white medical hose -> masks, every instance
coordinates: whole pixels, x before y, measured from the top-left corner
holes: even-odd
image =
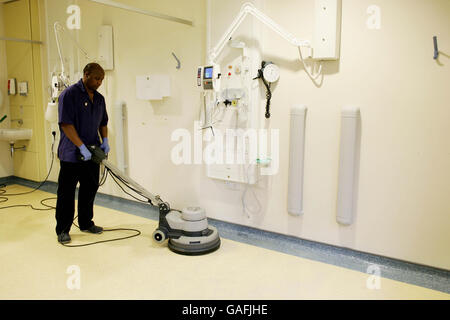
[[[247,217],[247,218],[251,218],[249,213],[254,214],[256,214],[260,212],[262,207],[260,202],[253,188],[249,184],[250,180],[249,173],[251,164],[250,163],[247,167],[246,174],[247,178],[247,182],[246,186],[242,195],[242,202],[243,210]],[[257,209],[255,210],[250,210],[250,207],[246,205],[246,203],[245,198],[250,187],[253,196],[256,200],[257,204]],[[259,178],[255,183],[256,186],[259,181]]]
[[[317,78],[321,75],[322,71],[322,60],[320,63],[319,70],[318,72],[314,77],[308,69],[304,61],[301,50],[301,48],[299,45],[298,49],[300,57],[300,59],[304,67],[304,69],[305,71],[312,80],[317,80]]]

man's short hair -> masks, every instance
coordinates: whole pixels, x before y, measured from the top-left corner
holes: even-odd
[[[92,62],[94,63],[89,63],[85,66],[83,70],[83,74],[87,74],[86,73],[90,74],[95,71],[102,71],[100,72],[105,73],[103,68],[97,63]]]

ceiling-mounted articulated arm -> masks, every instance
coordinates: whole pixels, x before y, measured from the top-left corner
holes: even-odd
[[[214,48],[210,50],[209,55],[209,61],[211,64],[215,64],[217,58],[221,52],[234,33],[238,28],[244,20],[248,14],[252,15],[286,40],[293,45],[297,47],[310,47],[311,45],[310,41],[306,40],[300,40],[295,37],[275,22],[269,17],[260,11],[251,3],[246,3],[242,6],[240,11],[218,43]]]
[[[65,86],[69,86],[70,82],[66,74],[64,66],[64,62],[63,55],[61,47],[62,46],[60,36],[59,38],[58,32],[64,33],[69,36],[70,39],[76,46],[84,55],[88,60],[95,61],[95,59],[91,58],[88,54],[80,45],[61,24],[57,21],[54,24],[54,30],[59,58],[60,58],[61,68],[61,79],[63,82]]]
[[[59,46],[59,38],[57,32],[60,31],[68,35],[71,40],[77,47],[85,56],[88,59],[92,59],[88,54],[72,36],[67,31],[61,24],[60,22],[56,21],[54,24],[54,26],[55,36],[58,43],[57,43]]]

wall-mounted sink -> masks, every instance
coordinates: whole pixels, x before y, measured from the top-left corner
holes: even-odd
[[[13,144],[17,141],[22,140],[30,140],[32,136],[32,129],[20,128],[2,128],[4,129],[0,129],[0,141],[7,141],[11,144]]]

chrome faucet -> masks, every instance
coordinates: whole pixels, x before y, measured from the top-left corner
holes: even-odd
[[[10,152],[11,158],[12,158],[15,151],[16,150],[22,150],[26,151],[26,146],[19,147],[15,147],[14,144],[14,142],[10,142]]]

